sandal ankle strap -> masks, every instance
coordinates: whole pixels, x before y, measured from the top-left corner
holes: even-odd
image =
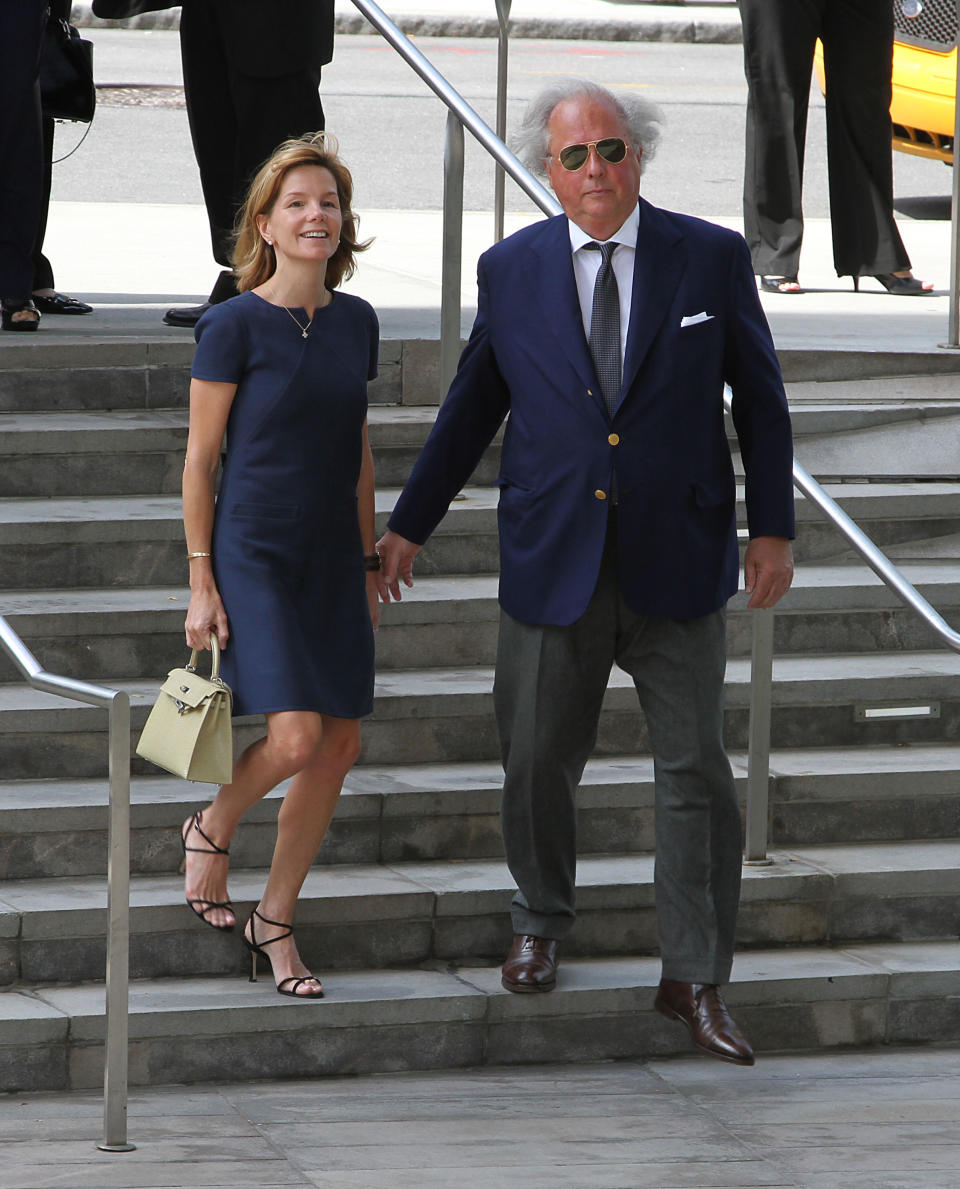
[[[191,826],[187,831],[183,838],[184,850],[199,853],[229,855],[229,849],[218,846],[203,830],[200,823],[201,821],[202,810],[195,813]],[[195,829],[200,835],[203,840],[209,844],[211,850],[193,847],[186,845],[186,838],[188,838],[190,833],[190,829]]]
[[[275,921],[265,917],[256,909],[251,911],[250,924],[251,942],[260,948],[292,936],[294,931],[292,925],[288,923]],[[254,917],[262,922],[285,930],[287,931],[264,941],[258,942],[255,935]]]

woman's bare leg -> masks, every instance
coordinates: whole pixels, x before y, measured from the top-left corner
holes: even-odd
[[[345,776],[356,761],[360,750],[360,721],[323,716],[321,738],[312,758],[295,776],[282,803],[278,818],[278,836],[267,884],[257,910],[262,918],[288,925],[292,923],[298,896],[326,833],[337,803]],[[319,989],[320,985],[300,959],[293,936],[269,945],[267,950],[277,984],[287,977],[309,979],[297,992],[306,994]],[[256,940],[260,944],[283,933],[282,929],[258,919],[255,923]],[[249,924],[245,934],[252,940]]]
[[[308,783],[313,791],[312,817],[323,824],[317,831],[299,822],[298,827],[306,829],[317,839],[312,856],[322,840],[336,804],[341,784],[359,749],[359,721],[329,718],[312,712],[289,711],[267,715],[267,736],[248,747],[235,764],[233,782],[220,788],[212,803],[202,811],[202,830],[217,846],[228,848],[242,815],[282,781],[297,775],[284,802],[284,808],[301,775],[306,776],[320,762],[317,778],[310,777]],[[186,852],[185,897],[213,902],[226,902],[228,859],[221,854],[204,854],[202,850]],[[235,923],[235,916],[228,908],[210,908],[204,918],[212,925],[226,926]],[[334,783],[331,778],[333,756],[338,751],[353,758]],[[207,845],[192,827],[192,816],[182,826],[188,846],[203,848]],[[355,741],[349,746],[334,744],[337,737],[345,735]],[[344,724],[349,728],[345,733],[332,724]],[[297,806],[302,801],[302,793],[294,800]],[[300,877],[301,885],[310,863]],[[281,807],[281,823],[285,815]]]

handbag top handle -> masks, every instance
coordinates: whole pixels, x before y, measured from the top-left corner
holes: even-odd
[[[220,657],[221,653],[218,637],[215,632],[210,631],[210,648],[212,656],[210,680],[219,682]],[[198,649],[192,649],[190,658],[185,668],[192,673],[196,671],[198,660]]]

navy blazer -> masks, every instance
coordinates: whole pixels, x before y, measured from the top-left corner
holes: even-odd
[[[446,400],[388,525],[417,544],[426,541],[507,415],[499,480],[500,602],[510,616],[527,623],[568,625],[582,614],[595,588],[608,524],[609,494],[616,475],[619,583],[627,603],[639,614],[688,620],[719,609],[735,591],[739,580],[734,473],[724,425],[723,383],[733,390],[733,415],[746,474],[745,494],[750,536],[793,537],[792,437],[780,370],[758,296],[747,245],[739,234],[701,220],[660,210],[641,199],[631,310],[619,403],[611,419],[600,393],[586,341],[573,270],[567,219],[562,215],[525,228],[487,251],[478,262],[478,315]]]

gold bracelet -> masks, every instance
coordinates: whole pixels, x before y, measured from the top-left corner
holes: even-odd
[[[196,558],[206,557],[209,558],[213,555],[209,552],[197,551],[195,552],[188,552],[187,557],[188,561]]]

